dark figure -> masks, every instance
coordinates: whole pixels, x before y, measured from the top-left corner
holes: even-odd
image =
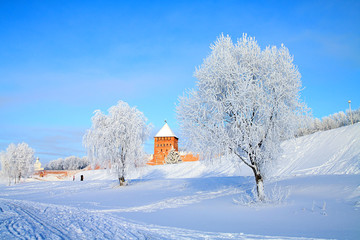
[[[85,180],[84,179],[84,176],[82,174],[81,176],[81,181]]]

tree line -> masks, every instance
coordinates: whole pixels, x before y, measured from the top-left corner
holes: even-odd
[[[90,162],[86,156],[82,157],[82,158],[74,156],[70,156],[66,158],[61,158],[51,161],[45,166],[45,170],[78,170],[83,169],[90,165]]]
[[[360,107],[359,109],[351,111],[351,113],[348,109],[345,114],[342,110],[340,112],[321,118],[322,119],[316,118],[308,118],[305,122],[304,126],[300,128],[299,129],[296,135],[300,137],[301,136],[307,135],[320,131],[324,131],[346,126],[360,122]]]

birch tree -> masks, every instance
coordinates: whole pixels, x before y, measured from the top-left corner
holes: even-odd
[[[149,136],[151,127],[147,124],[147,120],[142,112],[122,101],[119,101],[117,105],[111,107],[108,111],[108,115],[104,114],[99,110],[97,110],[92,118],[92,127],[88,130],[84,136],[83,141],[84,146],[87,148],[89,160],[94,164],[98,164],[104,166],[110,166],[112,170],[116,172],[120,185],[124,184],[126,175],[128,174],[130,170],[142,164],[146,161],[143,145],[145,141]]]
[[[16,144],[11,143],[8,147],[6,151],[0,154],[1,161],[3,174],[8,177],[9,181],[9,186],[13,180],[14,184],[20,182],[21,178],[26,178],[32,175],[34,168],[34,163],[35,159],[34,154],[34,150],[27,145],[29,144],[24,143]]]
[[[196,89],[190,91],[178,100],[177,114],[183,135],[187,136],[190,147],[193,151],[211,155],[228,154],[236,155],[237,159],[253,170],[257,188],[258,200],[265,201],[264,187],[263,182],[271,162],[275,160],[280,150],[280,142],[284,139],[291,137],[297,129],[298,118],[303,114],[304,106],[300,100],[301,77],[297,68],[293,63],[293,59],[288,50],[283,44],[280,48],[274,46],[261,50],[255,39],[244,34],[235,45],[229,36],[220,35],[215,43],[211,47],[211,54],[206,58],[201,66],[197,68],[194,74],[198,81]]]

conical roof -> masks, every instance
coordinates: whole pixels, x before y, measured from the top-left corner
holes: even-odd
[[[170,128],[168,124],[165,121],[165,124],[155,136],[156,137],[174,137],[178,138],[176,136]]]

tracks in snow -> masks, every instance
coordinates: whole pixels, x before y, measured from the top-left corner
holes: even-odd
[[[0,218],[1,222],[0,232],[10,239],[12,238],[23,239],[30,239],[30,236],[32,236],[36,239],[43,239],[47,238],[56,239],[69,239],[64,232],[55,227],[50,223],[46,223],[36,214],[34,212],[19,205],[18,201],[1,201],[0,204],[3,213]],[[40,229],[43,231],[36,231]]]
[[[0,199],[0,206],[3,212],[0,216],[0,239],[65,239],[145,239],[146,235],[138,231],[134,228],[128,228],[126,222],[121,219],[115,219],[111,217],[106,217],[101,214],[92,214],[85,210],[60,206],[44,204],[37,204],[28,201],[10,200]]]
[[[109,214],[95,213],[76,208],[46,204],[41,204],[28,201],[0,199],[0,207],[3,211],[0,216],[0,239],[100,239],[196,239],[295,239],[306,239],[304,238],[296,238],[271,236],[251,235],[239,233],[218,233],[204,232],[175,228],[141,224],[132,222]]]

